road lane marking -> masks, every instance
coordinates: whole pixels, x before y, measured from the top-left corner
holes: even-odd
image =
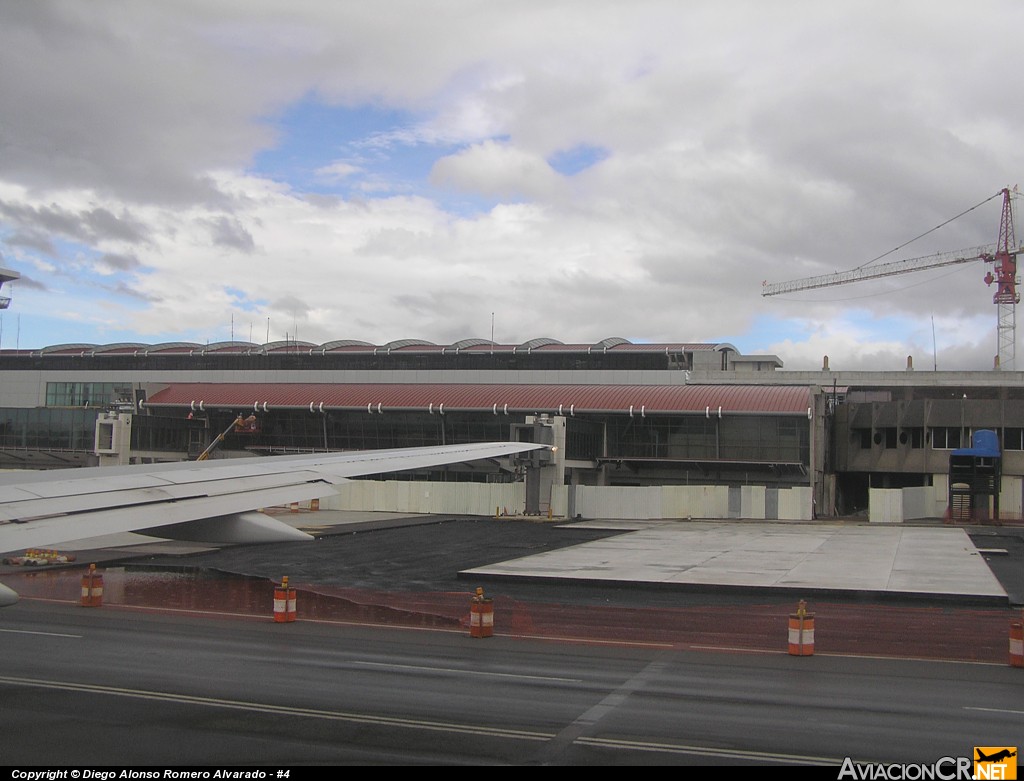
[[[671,753],[732,759],[744,759],[796,764],[841,764],[842,759],[706,747],[690,745],[591,737],[567,734],[583,726],[592,726],[620,703],[649,676],[661,671],[666,663],[653,663],[640,673],[591,709],[560,733],[544,732],[463,724],[294,707],[128,688],[7,676],[0,676],[0,684],[79,692],[218,708],[264,714],[298,716],[359,724],[548,743],[549,747],[559,738],[566,738],[565,743],[612,750]]]
[[[964,710],[969,710],[985,712],[1019,715],[1024,715],[1024,711],[1020,710],[994,708],[982,707],[964,706]]]
[[[1007,667],[1004,662],[992,662],[964,659],[952,659],[853,653],[824,652],[816,651],[814,656],[843,659],[859,659],[889,661],[904,661],[919,663],[961,664],[978,666]],[[773,649],[760,649],[730,646],[685,644],[681,646],[687,650],[698,651],[730,652],[766,655],[788,655],[788,651]]]
[[[613,749],[627,749],[633,751],[642,751],[700,756],[711,756],[719,758],[776,762],[786,764],[817,765],[842,765],[843,758],[820,757],[753,751],[695,746],[676,744],[588,737],[582,736],[576,742],[583,745]]]
[[[0,684],[92,693],[131,698],[219,708],[265,714],[299,716],[360,724],[413,729],[532,741],[549,741],[554,733],[500,728],[435,721],[382,716],[339,711],[330,711],[198,696],[156,691],[59,681],[54,681],[6,676],[0,676]]]
[[[523,680],[533,680],[547,682],[582,683],[584,679],[547,676],[526,675],[451,668],[440,668],[436,667],[407,665],[361,661],[352,661],[351,665],[383,668],[395,670],[404,670],[449,673],[464,675],[476,675],[488,677],[509,678]]]
[[[84,637],[83,635],[49,632],[26,630],[4,629],[0,629],[0,632],[9,633],[24,634],[45,636],[56,637],[60,637],[80,639]]]

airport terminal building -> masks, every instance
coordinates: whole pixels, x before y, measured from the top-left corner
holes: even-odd
[[[586,517],[598,503],[625,517],[730,517],[809,518],[870,512],[879,518],[944,517],[957,490],[968,495],[961,510],[1020,519],[1024,481],[1024,389],[1020,372],[841,372],[788,372],[774,355],[742,355],[732,344],[635,344],[617,337],[592,344],[566,344],[544,337],[513,346],[474,338],[446,346],[413,339],[378,345],[355,341],[274,343],[58,345],[38,350],[0,350],[0,468],[48,468],[193,459],[213,445],[212,457],[418,446],[516,439],[553,444],[555,451],[532,459],[445,467],[406,477],[438,483],[527,484],[523,510]],[[972,431],[995,431],[999,454],[988,452],[971,461],[971,477],[949,479],[951,454],[970,449]],[[985,496],[974,497],[977,474],[990,481]],[[990,488],[994,467],[999,486]]]

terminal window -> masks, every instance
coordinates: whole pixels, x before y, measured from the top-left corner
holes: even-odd
[[[1024,428],[1011,427],[1003,429],[1003,435],[1002,450],[1019,451],[1024,450]]]
[[[965,446],[961,443],[970,441],[970,429],[965,430],[958,427],[935,427],[931,429],[931,436],[932,448],[937,450],[944,449],[957,449]]]
[[[132,400],[132,386],[121,383],[81,382],[54,382],[47,383],[46,398],[46,407],[105,407],[122,400]]]

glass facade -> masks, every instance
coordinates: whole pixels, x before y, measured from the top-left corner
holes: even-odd
[[[131,384],[119,383],[85,382],[49,382],[46,387],[46,407],[107,407],[117,402],[131,402],[133,397]]]
[[[741,417],[709,418],[701,416],[682,417],[635,418],[608,418],[608,457],[674,460],[705,460],[809,463],[809,428],[804,418],[745,416]]]
[[[92,452],[94,443],[95,422],[101,409],[55,409],[41,408],[27,409],[0,409],[0,448],[56,449]]]
[[[805,418],[745,416],[719,419],[700,416],[631,417],[612,415],[566,418],[566,454],[569,459],[596,460],[600,458],[643,459],[670,461],[718,461],[809,464],[809,427]],[[410,447],[508,440],[513,424],[522,424],[523,416],[497,416],[487,413],[456,413],[450,414],[337,412],[320,415],[297,411],[277,411],[260,418],[257,432],[231,432],[221,448],[287,452],[317,450],[353,450]],[[210,431],[222,431],[233,419],[229,412],[211,415]]]

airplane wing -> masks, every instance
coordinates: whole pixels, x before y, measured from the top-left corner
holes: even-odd
[[[120,467],[97,467],[56,471],[0,473],[0,552],[52,545],[83,538],[132,531],[174,538],[229,542],[259,542],[292,539],[309,539],[308,535],[262,514],[250,512],[259,508],[329,496],[348,478],[505,456],[545,447],[527,443],[481,443],[476,444],[274,457],[255,457]]]

